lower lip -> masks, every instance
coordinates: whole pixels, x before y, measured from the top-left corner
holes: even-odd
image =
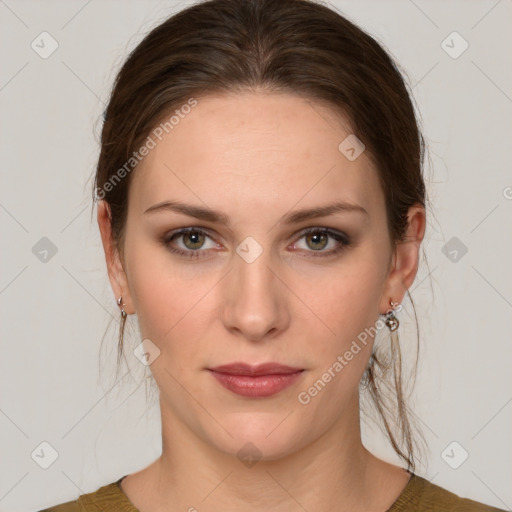
[[[303,372],[302,370],[291,374],[280,374],[255,376],[237,375],[222,373],[210,370],[212,374],[219,382],[222,386],[239,395],[250,397],[267,397],[278,393],[293,384],[296,380],[300,378]]]

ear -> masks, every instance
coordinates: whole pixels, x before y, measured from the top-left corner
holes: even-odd
[[[419,251],[421,243],[424,237],[426,224],[424,207],[420,205],[414,205],[409,208],[408,215],[408,225],[405,240],[398,243],[396,248],[392,256],[392,260],[389,272],[384,288],[380,306],[380,311],[383,313],[390,311],[390,300],[401,303],[406,292],[413,283],[417,273],[419,261]]]
[[[127,278],[121,258],[112,238],[111,221],[111,213],[109,205],[106,201],[102,200],[98,202],[97,220],[100,232],[106,260],[108,274],[112,289],[114,293],[116,302],[119,296],[122,296],[122,301],[125,305],[123,306],[127,314],[132,314],[134,310],[132,302]]]

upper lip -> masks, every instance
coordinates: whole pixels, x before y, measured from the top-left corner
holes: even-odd
[[[241,362],[236,362],[234,363],[218,366],[208,369],[216,372],[237,375],[248,375],[252,376],[261,375],[286,374],[295,373],[304,369],[300,368],[292,367],[272,362],[255,365],[251,365]]]

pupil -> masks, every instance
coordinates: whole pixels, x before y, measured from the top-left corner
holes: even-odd
[[[197,232],[190,232],[192,233],[188,233],[186,238],[188,237],[191,242],[190,246],[191,245],[194,246],[199,244],[200,246],[201,242],[201,239],[200,241],[201,234]],[[192,247],[195,248],[197,247]]]
[[[322,242],[318,239],[324,238],[325,240],[325,234],[312,234],[314,235],[310,235],[313,240],[313,244],[317,244]],[[326,245],[324,244],[319,248],[322,248]]]

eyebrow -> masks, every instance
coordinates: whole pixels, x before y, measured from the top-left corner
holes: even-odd
[[[216,223],[230,224],[228,216],[221,212],[216,211],[206,207],[185,204],[178,201],[166,201],[154,205],[145,210],[143,214],[170,211],[179,213],[205,221]],[[284,215],[280,222],[287,225],[299,223],[311,219],[328,216],[338,212],[355,213],[360,213],[369,216],[368,212],[361,206],[356,204],[345,202],[336,202],[323,206],[293,211]]]

